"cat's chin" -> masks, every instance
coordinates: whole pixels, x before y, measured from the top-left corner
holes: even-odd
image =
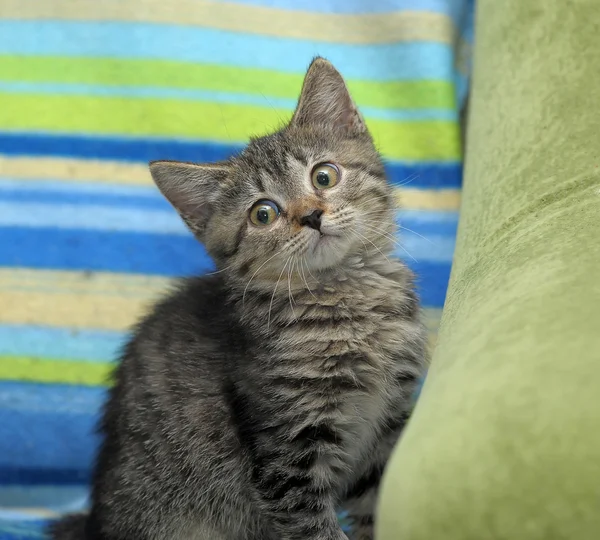
[[[345,257],[350,247],[346,238],[342,236],[328,233],[326,234],[315,235],[312,245],[308,250],[307,255],[307,261],[310,268],[314,270],[325,270],[337,266]]]

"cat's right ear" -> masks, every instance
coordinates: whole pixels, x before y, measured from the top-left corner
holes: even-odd
[[[345,131],[351,133],[367,133],[367,128],[362,117],[350,95],[343,77],[330,62],[320,57],[316,57],[310,65],[305,77],[298,104],[291,121],[291,125],[304,126],[324,126],[337,130]]]
[[[201,240],[208,222],[214,210],[214,206],[219,193],[221,183],[227,175],[228,169],[227,164],[199,164],[171,161],[155,161],[150,163],[150,172],[156,185],[177,211],[191,231]]]

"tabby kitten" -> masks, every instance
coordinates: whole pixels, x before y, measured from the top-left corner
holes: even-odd
[[[408,417],[412,394],[425,367],[425,337],[410,271],[392,255],[395,229],[393,192],[385,177],[383,163],[338,71],[324,59],[316,58],[308,70],[296,111],[289,125],[271,135],[253,140],[241,154],[221,163],[199,164],[158,161],[149,165],[154,181],[214,259],[219,270],[213,275],[185,281],[139,324],[121,359],[100,428],[104,437],[93,480],[92,507],[89,516],[70,517],[55,525],[51,534],[58,540],[346,540],[335,511],[345,507],[354,524],[350,539],[372,540],[376,493],[385,463]]]

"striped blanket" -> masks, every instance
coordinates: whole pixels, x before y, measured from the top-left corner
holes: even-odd
[[[106,376],[131,324],[176,276],[205,272],[213,265],[151,183],[146,164],[150,159],[219,160],[236,152],[250,136],[270,132],[290,116],[308,63],[317,54],[327,57],[343,73],[388,163],[388,171],[402,201],[399,255],[418,273],[420,292],[433,336],[446,291],[454,245],[461,180],[458,109],[466,91],[473,5],[469,0],[105,0],[0,0],[0,538],[40,538],[39,520],[85,506],[90,467],[98,440],[92,431],[104,394]]]

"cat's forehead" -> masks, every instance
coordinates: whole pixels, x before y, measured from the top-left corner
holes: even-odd
[[[343,167],[348,164],[355,170],[357,166],[364,165],[373,170],[381,163],[369,137],[349,137],[324,129],[293,129],[287,128],[270,135],[253,139],[234,161],[236,173],[234,182],[241,188],[240,195],[251,198],[258,196],[278,196],[285,199],[302,198],[313,191],[310,185],[310,173],[315,166],[327,162],[332,162]]]
[[[251,166],[260,167],[268,170],[272,169],[279,170],[284,169],[292,160],[305,165],[311,164],[314,160],[318,160],[335,150],[335,146],[326,134],[299,134],[285,130],[270,135],[254,139],[250,142],[242,154],[245,163]]]
[[[314,140],[291,136],[283,131],[274,134],[252,140],[236,160],[237,169],[241,178],[245,180],[247,195],[266,194],[278,194],[284,197],[296,197],[301,196],[305,190],[300,179],[305,177],[310,167],[320,160],[331,154],[325,141],[319,144]]]

